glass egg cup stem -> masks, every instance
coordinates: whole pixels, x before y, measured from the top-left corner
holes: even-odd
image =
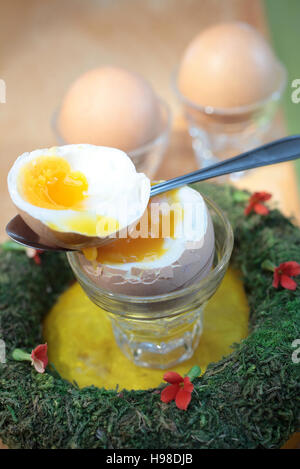
[[[166,318],[158,320],[141,321],[127,320],[127,319],[111,317],[112,327],[117,344],[125,355],[138,366],[165,369],[176,365],[191,358],[198,345],[203,329],[203,315],[204,303],[201,307],[184,314],[170,318]]]
[[[199,168],[205,168],[221,160],[223,160],[252,149],[265,143],[269,140],[268,136],[281,98],[286,86],[287,80],[287,73],[285,67],[279,63],[276,72],[277,83],[276,87],[269,96],[262,100],[248,105],[239,106],[231,108],[220,108],[204,105],[200,105],[191,101],[181,93],[177,86],[177,69],[172,76],[172,88],[179,101],[187,123],[189,135],[191,136],[193,149]],[[239,172],[231,175],[231,179],[237,179],[242,176],[245,172]]]

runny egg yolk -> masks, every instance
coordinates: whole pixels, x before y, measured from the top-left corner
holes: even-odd
[[[92,214],[84,211],[84,202],[87,197],[88,183],[85,175],[79,171],[73,171],[69,163],[64,158],[56,156],[41,156],[32,160],[23,167],[20,173],[18,184],[19,191],[25,200],[32,205],[43,208],[54,210],[66,210],[70,209],[79,212],[75,216],[74,214],[64,221],[64,225],[65,229],[63,230],[55,222],[48,223],[48,227],[56,231],[65,231],[76,232],[84,235],[104,237],[118,230],[119,226],[118,221],[110,217],[106,216]]]
[[[35,206],[43,208],[59,210],[72,209],[79,209],[83,207],[83,203],[88,189],[88,183],[84,174],[78,171],[72,171],[70,165],[65,159],[55,156],[41,156],[31,161],[22,168],[19,180],[20,191],[26,201]]]
[[[151,210],[153,202],[150,202],[146,211],[136,227],[135,232],[140,237],[133,237],[133,234],[125,238],[120,238],[115,240],[110,243],[98,248],[87,248],[83,252],[87,260],[97,262],[101,264],[121,264],[137,262],[151,262],[161,257],[167,250],[164,241],[166,237],[174,239],[177,223],[182,220],[182,208],[177,201],[177,191],[173,191],[168,198],[167,202],[175,205],[170,205],[170,210],[165,213],[161,211],[155,212],[153,217],[153,211]]]

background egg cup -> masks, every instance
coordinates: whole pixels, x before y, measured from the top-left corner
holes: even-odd
[[[207,302],[216,291],[220,284],[227,269],[233,246],[233,234],[230,223],[224,213],[209,199],[204,198],[212,218],[215,234],[215,251],[214,266],[207,276],[200,280],[196,276],[187,286],[170,293],[159,295],[142,297],[117,294],[100,288],[89,279],[82,265],[83,254],[76,252],[71,252],[67,254],[69,262],[77,279],[89,297],[94,303],[107,312],[111,321],[116,341],[124,354],[138,366],[165,369],[191,358],[199,342],[203,329],[202,317],[204,308]]]
[[[220,108],[209,106],[201,106],[191,101],[182,94],[177,86],[178,69],[172,74],[171,83],[173,89],[182,107],[188,126],[188,130],[192,140],[192,145],[199,168],[204,168],[216,163],[220,160],[232,157],[263,144],[266,136],[269,131],[287,82],[287,73],[285,67],[279,63],[278,65],[276,81],[277,85],[272,93],[264,99],[249,105],[230,108]],[[234,173],[229,177],[233,180],[242,176],[244,172]]]
[[[161,129],[159,134],[154,139],[135,149],[130,151],[126,151],[126,152],[133,162],[137,171],[145,173],[150,179],[154,176],[162,161],[166,150],[169,144],[170,133],[172,121],[170,108],[164,100],[159,99],[160,112],[161,118]],[[52,126],[58,145],[65,145],[75,142],[66,142],[62,137],[59,131],[57,120],[59,113],[59,109],[53,114]],[[80,142],[84,144],[89,142]]]

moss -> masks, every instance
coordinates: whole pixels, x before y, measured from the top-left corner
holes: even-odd
[[[209,366],[205,374],[195,381],[195,388],[191,404],[186,412],[178,410],[174,403],[163,404],[156,390],[115,392],[93,387],[81,389],[61,379],[55,371],[50,369],[43,375],[39,375],[25,363],[15,362],[9,359],[6,365],[0,365],[0,438],[12,448],[216,448],[279,448],[293,432],[299,430],[300,403],[299,382],[299,365],[292,363],[292,342],[300,336],[300,307],[299,288],[294,292],[272,288],[272,273],[262,269],[261,264],[268,259],[276,264],[289,260],[300,261],[300,230],[275,209],[267,217],[243,216],[244,200],[236,190],[228,186],[215,186],[211,184],[200,184],[199,190],[209,195],[228,213],[233,226],[236,240],[233,261],[241,270],[251,309],[251,335],[234,349],[232,354],[219,362]],[[8,355],[15,346],[30,350],[41,341],[41,318],[49,309],[61,291],[70,283],[72,276],[64,258],[56,254],[44,253],[42,266],[36,265],[21,252],[0,252],[0,333],[7,345]]]

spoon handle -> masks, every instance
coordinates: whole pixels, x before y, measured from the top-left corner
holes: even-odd
[[[295,135],[280,139],[248,151],[232,158],[221,161],[204,169],[198,170],[188,174],[156,184],[151,189],[151,197],[182,186],[188,184],[201,181],[231,173],[269,165],[296,159],[300,157],[300,135]]]

